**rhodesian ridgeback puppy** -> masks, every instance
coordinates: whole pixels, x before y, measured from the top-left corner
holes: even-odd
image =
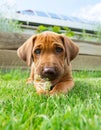
[[[77,55],[79,51],[79,49],[77,45],[74,42],[64,35],[55,33],[47,31],[42,33],[35,35],[32,36],[17,50],[18,56],[26,62],[28,66],[31,66],[31,71],[29,79],[26,81],[29,82],[33,81],[36,89],[37,93],[41,94],[45,94],[47,93],[51,95],[55,94],[64,93],[64,94],[66,93],[73,88],[74,84],[73,78],[72,77],[71,62]],[[49,82],[50,88],[49,86],[48,90],[44,88],[44,83]]]

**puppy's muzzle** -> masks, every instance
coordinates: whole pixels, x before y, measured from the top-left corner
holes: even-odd
[[[55,80],[57,78],[58,74],[57,68],[55,67],[44,67],[42,71],[42,75],[41,73],[42,78],[48,78],[51,82],[51,80]]]

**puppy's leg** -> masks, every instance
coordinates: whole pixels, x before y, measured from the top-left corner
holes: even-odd
[[[55,85],[53,89],[50,91],[50,95],[61,94],[61,93],[65,94],[69,92],[68,91],[72,89],[74,85],[74,84],[73,80],[71,80],[69,81],[61,82]]]
[[[34,81],[34,65],[32,63],[31,69],[30,76],[27,80],[26,83],[29,84],[33,83]]]

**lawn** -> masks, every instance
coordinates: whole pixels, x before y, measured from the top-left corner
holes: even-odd
[[[70,91],[68,95],[52,96],[38,96],[35,91],[33,85],[26,85],[25,82],[26,78],[28,77],[29,73],[28,71],[20,70],[12,70],[8,71],[0,71],[0,130],[101,130],[101,72],[89,72],[87,71],[73,72],[73,74],[75,82],[75,87]]]

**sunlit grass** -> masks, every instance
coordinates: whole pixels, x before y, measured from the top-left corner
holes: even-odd
[[[34,85],[26,85],[25,83],[27,76],[28,78],[29,73],[28,71],[20,70],[13,70],[11,71],[0,71],[0,130],[100,130],[101,128],[101,72],[89,72],[87,71],[73,72],[73,74],[75,82],[75,87],[70,91],[68,95],[52,96],[38,96],[33,86]]]

